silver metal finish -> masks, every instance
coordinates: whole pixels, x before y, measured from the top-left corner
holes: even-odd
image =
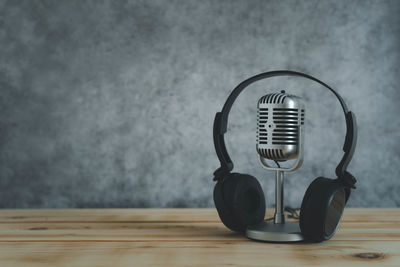
[[[259,161],[263,168],[267,170],[282,171],[290,172],[296,170],[302,166],[304,153],[304,145],[303,147],[304,141],[304,134],[302,128],[305,126],[299,126],[299,149],[298,156],[294,164],[290,167],[289,168],[283,167],[277,168],[279,167],[274,167],[270,166],[265,158],[261,155],[259,155]]]
[[[304,106],[301,98],[293,95],[289,95],[285,93],[272,93],[259,98],[258,105],[257,143],[257,150],[261,157],[273,160],[283,161],[297,158],[299,153],[299,126],[304,125]]]
[[[273,242],[296,242],[303,241],[304,238],[300,231],[299,224],[294,222],[287,222],[283,224],[276,224],[270,221],[264,221],[257,225],[253,226],[249,226],[246,231],[246,236],[251,239],[260,241]]]
[[[260,162],[264,169],[276,171],[275,198],[275,212],[273,221],[264,221],[260,224],[248,227],[246,231],[246,236],[251,239],[270,242],[298,242],[304,240],[298,223],[292,222],[285,222],[284,207],[284,172],[297,170],[302,165],[303,159],[303,144],[304,106],[300,97],[289,95],[283,91],[280,93],[269,94],[262,97],[258,102],[257,146],[256,146]],[[273,167],[268,164],[267,160],[282,161],[297,159],[291,167]]]
[[[283,171],[276,171],[276,175],[275,194],[275,206],[274,223],[277,224],[284,224],[285,222],[284,207],[284,189],[283,185],[284,181],[284,175]]]

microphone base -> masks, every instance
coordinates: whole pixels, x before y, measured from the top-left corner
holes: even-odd
[[[299,226],[299,223],[295,222],[287,222],[283,224],[277,224],[272,221],[264,221],[259,224],[248,227],[246,231],[246,235],[249,239],[266,242],[291,243],[303,241],[304,239]]]

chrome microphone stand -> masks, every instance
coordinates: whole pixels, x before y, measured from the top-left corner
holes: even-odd
[[[283,171],[278,170],[276,171],[275,190],[275,206],[274,223],[277,224],[284,224],[285,222],[284,207],[284,175]]]
[[[269,166],[265,159],[260,156],[259,159],[261,164],[264,169],[276,171],[275,182],[275,213],[272,221],[264,221],[259,224],[247,227],[246,236],[251,239],[256,240],[270,242],[285,242],[289,243],[302,241],[304,238],[301,232],[298,222],[285,222],[284,207],[284,171],[288,172],[296,170],[302,165],[303,159],[303,142],[300,140],[299,151],[299,155],[294,165],[290,168],[278,167],[273,167]],[[303,136],[299,130],[299,139],[302,140]]]

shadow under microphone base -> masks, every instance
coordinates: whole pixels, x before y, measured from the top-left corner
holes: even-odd
[[[286,243],[299,242],[305,240],[301,232],[298,222],[286,222],[282,224],[277,224],[272,221],[263,221],[262,223],[248,227],[245,234],[250,239],[259,241],[270,242]]]

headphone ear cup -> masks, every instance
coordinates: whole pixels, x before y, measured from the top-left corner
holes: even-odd
[[[244,232],[248,225],[256,224],[260,222],[264,219],[266,207],[264,195],[261,186],[257,180],[257,179],[250,175],[235,173],[231,173],[224,180],[218,181],[214,189],[214,202],[221,220],[225,226],[234,231],[239,232]]]
[[[232,230],[231,226],[235,225],[234,224],[234,217],[227,204],[226,202],[225,204],[223,189],[224,185],[224,181],[232,179],[233,174],[228,174],[224,179],[220,180],[219,179],[214,188],[213,197],[215,206],[217,210],[219,216],[221,220],[225,226]]]
[[[306,192],[301,205],[300,216],[300,230],[307,240],[318,242],[330,239],[336,231],[341,219],[346,202],[346,195],[345,188],[341,182],[337,180],[322,177],[318,177],[311,183]]]

